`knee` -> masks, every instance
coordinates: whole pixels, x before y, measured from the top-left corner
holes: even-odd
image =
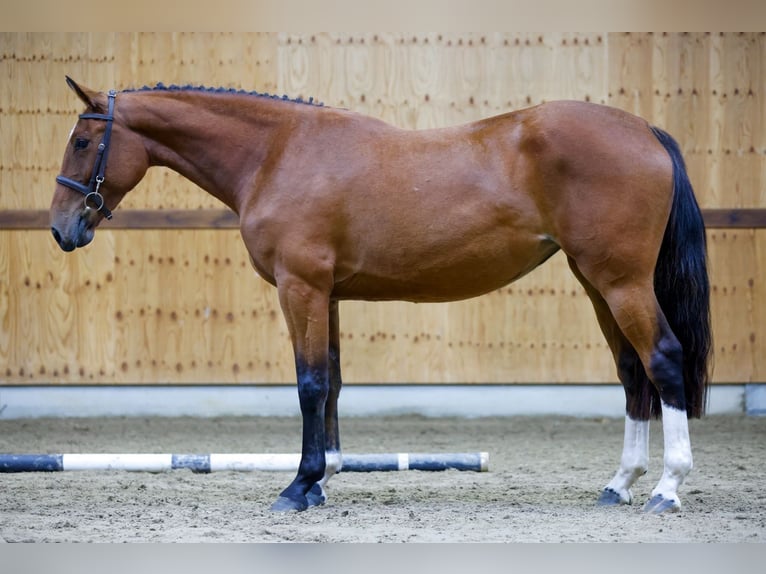
[[[303,366],[299,365],[297,371],[299,400],[302,408],[324,408],[324,404],[327,398],[329,387],[327,368],[317,368],[306,365]]]

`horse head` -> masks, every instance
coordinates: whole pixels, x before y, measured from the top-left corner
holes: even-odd
[[[129,129],[124,122],[124,115],[116,105],[117,94],[113,91],[106,94],[82,87],[67,76],[67,84],[86,106],[85,112],[81,114],[69,137],[50,210],[51,229],[54,237],[64,252],[89,244],[94,237],[95,229],[104,218],[111,219],[111,212],[128,192],[139,182],[149,167],[149,160],[141,136]]]

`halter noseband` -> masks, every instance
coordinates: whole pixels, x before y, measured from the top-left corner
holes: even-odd
[[[87,209],[95,209],[103,214],[107,220],[112,219],[112,213],[105,205],[105,201],[99,190],[104,179],[114,116],[114,110],[116,95],[116,90],[110,90],[108,94],[108,109],[107,114],[91,113],[80,114],[79,119],[93,119],[105,121],[106,127],[102,140],[98,147],[98,151],[90,180],[87,186],[70,178],[60,175],[55,178],[57,182],[84,195],[84,204]],[[89,201],[93,202],[93,206],[89,205]]]

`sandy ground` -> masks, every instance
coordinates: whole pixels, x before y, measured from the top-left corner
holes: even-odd
[[[490,472],[420,472],[340,473],[329,484],[327,505],[300,513],[274,514],[267,508],[293,475],[270,472],[196,474],[184,469],[157,474],[121,471],[0,474],[0,539],[9,542],[472,542],[593,541],[646,542],[766,542],[766,418],[715,416],[690,423],[696,467],[680,491],[685,510],[677,515],[647,516],[640,509],[661,474],[661,423],[652,423],[650,472],[634,487],[636,506],[601,509],[594,504],[600,490],[616,469],[622,443],[622,420],[533,417],[467,419],[406,417],[347,418],[341,422],[345,452],[490,452]],[[115,419],[49,419],[0,421],[0,452],[119,452],[123,453],[298,452],[301,422],[294,418],[119,418]]]

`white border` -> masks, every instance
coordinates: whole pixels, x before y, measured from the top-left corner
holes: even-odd
[[[208,417],[231,416],[299,416],[297,389],[289,386],[116,386],[98,387],[76,386],[58,387],[52,386],[0,387],[0,419],[14,419],[48,417],[159,416],[187,416]],[[624,417],[624,393],[619,385],[404,385],[398,386],[348,385],[342,390],[339,407],[341,416],[376,416],[413,414],[431,417],[448,416],[466,417],[555,415],[583,417]],[[746,390],[760,389],[766,385],[716,385],[710,389],[709,414],[743,414],[746,410]]]

